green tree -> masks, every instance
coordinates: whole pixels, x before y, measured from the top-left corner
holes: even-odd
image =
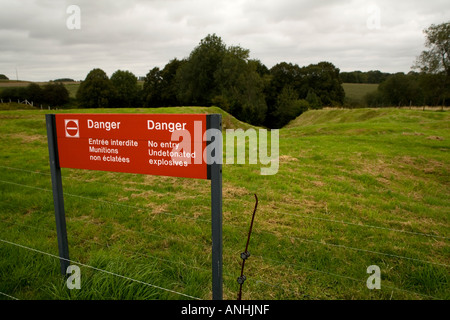
[[[236,46],[227,47],[220,37],[213,34],[202,39],[200,43],[191,53],[188,59],[179,65],[177,69],[175,84],[178,90],[177,98],[180,103],[187,105],[204,105],[209,106],[215,104],[221,107],[239,119],[257,125],[262,124],[265,118],[267,106],[264,97],[264,82],[260,74],[265,72],[262,64],[249,59],[249,50]],[[161,85],[155,89],[163,94],[166,87],[171,87],[164,85],[167,76],[161,74],[157,82]]]
[[[306,67],[301,68],[301,76],[303,80],[300,93],[300,97],[305,97],[312,90],[320,99],[323,106],[332,106],[343,105],[345,94],[340,76],[340,70],[331,63],[329,62],[321,62],[317,64],[312,64]]]
[[[12,101],[16,101],[21,99],[25,99],[25,98],[27,94],[27,88],[25,87],[13,87],[9,88],[4,88],[0,93],[0,97],[3,99],[11,99]]]
[[[386,80],[389,76],[391,74],[387,73],[383,73],[380,71],[377,70],[373,71],[368,71],[367,74],[367,83],[374,84],[379,84]]]
[[[2,74],[0,74],[0,80],[9,80],[9,79],[6,75]]]
[[[426,38],[425,46],[430,50],[423,51],[417,59],[415,64],[413,67],[425,73],[430,73],[434,74],[444,72],[450,77],[450,22],[437,25],[432,24],[431,26],[424,31]]]
[[[367,93],[364,97],[365,103],[366,101],[367,106],[372,107],[382,107],[386,106],[384,99],[384,98],[379,90],[378,90],[371,92]]]
[[[301,69],[297,64],[294,64],[285,62],[281,62],[273,66],[270,70],[270,82],[266,90],[266,97],[269,105],[275,105],[279,94],[280,94],[284,87],[291,86],[300,96],[300,89],[302,84]]]
[[[162,107],[162,76],[161,71],[159,67],[155,67],[149,71],[146,76],[144,82],[142,93],[143,102],[145,107]]]
[[[212,100],[217,94],[217,84],[215,80],[215,72],[222,61],[226,52],[226,45],[218,35],[213,34],[207,36],[201,40],[199,45],[193,50],[185,63],[177,70],[178,99],[181,103],[189,105],[210,105]]]
[[[178,94],[177,73],[178,70],[187,60],[179,60],[175,58],[168,62],[162,70],[156,67],[149,71],[145,78],[142,93],[145,107],[163,107],[180,105],[177,95]]]
[[[276,104],[274,110],[271,114],[273,116],[272,125],[273,128],[280,128],[284,126],[304,112],[308,110],[310,104],[305,100],[299,100],[297,91],[289,85],[286,85],[282,90],[280,94],[278,95]]]
[[[319,109],[321,108],[323,104],[319,96],[315,93],[313,89],[310,89],[305,99],[308,103],[311,109]]]
[[[33,102],[36,107],[39,104],[45,103],[52,106],[63,106],[69,102],[69,93],[66,87],[61,83],[56,83],[50,82],[42,87],[35,83],[30,83],[27,87],[9,88],[5,89],[0,95],[2,99],[10,99],[14,101],[27,99],[28,101]]]
[[[441,73],[439,74],[435,74],[423,73],[419,75],[418,85],[423,92],[423,100],[425,105],[436,106],[443,105],[441,106],[448,105],[450,101],[450,93],[448,92],[448,88],[444,87],[445,83],[447,82],[445,74]]]
[[[329,62],[322,62],[301,68],[297,65],[291,63],[281,62],[270,69],[270,79],[265,89],[266,100],[268,109],[268,115],[266,118],[265,125],[272,128],[280,126],[280,123],[285,123],[293,119],[286,120],[288,116],[295,117],[299,115],[295,112],[291,112],[292,107],[285,107],[293,104],[281,103],[279,101],[286,101],[288,91],[292,101],[299,100],[306,100],[307,104],[303,101],[303,105],[313,108],[320,108],[325,105],[331,106],[342,105],[344,101],[345,95],[342,85],[339,69]],[[297,97],[292,99],[294,91]],[[293,109],[300,110],[300,114],[304,108]],[[280,108],[288,108],[286,111]],[[284,96],[280,97],[281,93]]]
[[[187,61],[185,60],[179,60],[175,58],[168,62],[163,69],[160,74],[161,80],[160,92],[161,98],[161,102],[163,106],[174,106],[179,105],[179,102],[177,96],[178,89],[176,79],[177,72],[180,67]]]
[[[426,38],[425,46],[428,50],[423,51],[416,61],[412,68],[420,70],[422,73],[434,75],[429,77],[429,80],[432,80],[433,84],[432,90],[435,98],[441,101],[443,105],[450,103],[450,22],[437,25],[432,24],[431,26],[424,31]]]
[[[110,79],[112,86],[114,90],[110,105],[116,107],[123,107],[128,108],[137,106],[139,99],[139,92],[140,90],[137,82],[137,78],[132,72],[128,71],[117,70],[117,71],[113,73]]]
[[[104,71],[98,68],[95,68],[89,72],[84,81],[81,83],[76,95],[78,102],[82,107],[91,108],[107,108],[114,91],[114,89],[108,77]]]
[[[213,98],[213,102],[243,121],[258,125],[262,124],[266,114],[267,108],[263,93],[264,87],[263,81],[257,70],[259,66],[257,62],[249,60],[249,50],[236,46],[231,46],[226,49],[226,52],[214,75],[216,85],[215,92],[218,94]]]
[[[59,78],[51,81],[55,82],[74,82],[75,80],[71,78]]]
[[[44,85],[42,89],[42,97],[43,101],[51,105],[52,106],[62,106],[67,103],[69,102],[69,93],[65,86],[61,83],[49,83],[45,85]]]
[[[301,72],[301,68],[295,64],[285,62],[281,62],[273,66],[269,71],[270,73],[264,90],[267,106],[267,116],[264,124],[270,128],[280,128],[281,124],[292,119],[286,120],[286,115],[291,113],[288,111],[281,110],[287,105],[284,103],[280,103],[280,101],[286,101],[286,97],[280,98],[279,96],[287,86],[289,88],[285,95],[289,93],[291,101],[299,98],[302,83]],[[279,120],[280,116],[284,119]]]
[[[340,77],[343,83],[365,83],[378,84],[386,80],[387,78],[390,74],[388,73],[384,73],[378,70],[373,70],[366,72],[358,71],[346,72],[342,72],[340,73]]]
[[[44,96],[42,88],[37,84],[35,83],[30,83],[26,88],[26,99],[33,102],[36,105],[43,102],[44,100]]]
[[[256,72],[262,77],[266,76],[270,74],[270,71],[260,60],[256,59],[251,59],[250,62],[254,64],[256,67]]]
[[[416,77],[412,74],[406,75],[403,73],[396,73],[388,78],[387,80],[380,84],[378,89],[381,95],[383,101],[388,105],[401,106],[416,105],[420,105],[422,100],[422,92]]]

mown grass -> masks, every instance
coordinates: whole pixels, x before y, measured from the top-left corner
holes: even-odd
[[[238,287],[236,280],[240,273],[240,253],[244,248],[254,202],[253,193],[258,194],[259,204],[249,250],[252,254],[246,265],[247,281],[244,286],[243,299],[450,299],[448,270],[449,258],[449,115],[445,112],[386,109],[324,110],[307,112],[280,131],[280,169],[275,176],[260,176],[260,165],[224,165],[223,192],[224,298],[236,299]],[[66,214],[71,259],[81,263],[81,290],[68,290],[59,272],[59,262],[56,258],[0,241],[0,292],[22,299],[187,299],[181,295],[120,277],[119,275],[202,299],[211,299],[211,247],[209,182],[201,180],[63,169]],[[43,111],[0,111],[0,239],[58,255],[49,169],[44,115]],[[251,128],[215,108],[166,108],[157,109],[70,110],[64,112],[158,112],[189,113],[222,112],[227,128]],[[379,265],[382,277],[381,290],[368,290],[366,268],[371,265]],[[99,268],[117,275],[101,272]]]

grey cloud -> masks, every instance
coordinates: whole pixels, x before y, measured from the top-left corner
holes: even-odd
[[[333,63],[343,71],[377,69],[389,72],[401,71],[408,72],[415,58],[423,48],[424,38],[422,30],[431,24],[445,22],[450,12],[447,1],[434,0],[426,1],[399,1],[377,0],[370,1],[342,0],[319,1],[309,0],[219,0],[153,0],[149,1],[131,0],[75,0],[54,1],[46,0],[0,0],[0,72],[14,78],[16,66],[20,71],[20,77],[29,80],[47,80],[65,76],[82,80],[93,67],[101,67],[109,74],[118,69],[130,70],[137,75],[144,75],[155,66],[163,67],[171,58],[185,58],[207,33],[216,33],[229,45],[238,45],[250,49],[252,58],[258,58],[269,67],[279,62],[284,61],[305,65],[325,60]],[[66,26],[67,15],[66,10],[70,4],[77,4],[81,10],[81,30],[69,30]],[[374,4],[380,11],[381,30],[370,30],[367,26],[368,8]]]

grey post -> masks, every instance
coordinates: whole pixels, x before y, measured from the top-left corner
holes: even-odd
[[[210,166],[211,190],[211,215],[212,237],[212,300],[223,300],[223,285],[222,264],[223,260],[222,253],[223,248],[222,247],[222,150],[223,144],[222,137],[220,137],[220,141],[215,141],[216,148],[213,151],[220,154],[214,154],[220,159],[219,163],[211,163]],[[217,129],[222,131],[222,118],[221,114],[211,114],[209,117],[209,124],[208,128]],[[207,137],[210,142],[212,137]]]
[[[67,267],[70,265],[69,260],[69,255],[66,225],[63,194],[61,171],[59,161],[57,141],[55,115],[53,114],[46,114],[46,120],[48,143],[50,165],[52,186],[57,233],[58,245],[60,260],[61,274],[66,275]]]

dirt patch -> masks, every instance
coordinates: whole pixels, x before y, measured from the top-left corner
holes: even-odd
[[[322,187],[325,186],[325,183],[321,181],[311,181],[311,185],[312,184],[318,187]]]
[[[223,197],[226,198],[232,198],[241,197],[250,193],[249,192],[246,188],[244,188],[232,185],[226,184],[225,184],[222,191],[223,193]]]
[[[159,198],[164,197],[164,194],[158,193],[152,190],[145,191],[141,191],[140,189],[140,193],[134,193],[130,195],[130,198],[133,199],[139,198],[148,199],[152,197],[155,198]]]
[[[388,185],[390,184],[390,180],[386,179],[388,178],[382,177],[376,177],[376,180],[379,182],[384,185]]]
[[[287,155],[283,155],[279,157],[280,164],[281,163],[293,162],[300,161],[297,158]]]
[[[22,141],[26,143],[38,141],[44,143],[45,143],[47,139],[45,136],[41,135],[32,135],[21,133],[17,133],[13,134],[8,134],[9,138],[22,140]]]
[[[296,206],[303,209],[301,210],[307,213],[310,212],[322,211],[326,211],[327,204],[323,202],[318,202],[314,200],[309,198],[309,199],[304,197],[300,199],[297,199],[291,195],[287,195],[282,198],[282,203]]]
[[[168,211],[168,205],[166,204],[160,204],[150,203],[146,205],[147,206],[145,207],[150,209],[152,214],[156,215],[169,212]]]
[[[444,139],[443,137],[437,136],[430,136],[425,139],[430,140],[434,140],[443,141]]]
[[[100,226],[105,224],[105,221],[95,218],[91,216],[86,215],[81,215],[83,216],[74,217],[72,217],[71,216],[70,221],[80,221],[84,223],[87,223]]]
[[[403,132],[402,135],[407,136],[422,136],[426,135],[424,133],[416,132],[413,133]]]

